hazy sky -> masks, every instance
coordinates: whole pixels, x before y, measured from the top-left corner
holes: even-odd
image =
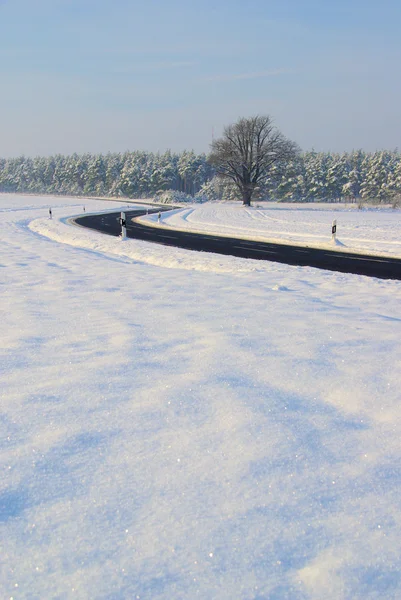
[[[224,126],[241,116],[270,114],[277,126],[304,149],[340,151],[362,148],[366,150],[401,147],[401,1],[395,0],[200,0],[0,0],[0,156],[119,151],[140,149],[157,151],[191,149],[208,152],[213,130],[217,137]]]

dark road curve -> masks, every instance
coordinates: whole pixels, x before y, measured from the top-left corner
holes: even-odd
[[[127,236],[133,238],[170,246],[174,246],[192,250],[209,252],[259,260],[266,260],[298,266],[308,266],[333,271],[363,275],[385,279],[401,280],[401,259],[348,253],[344,252],[310,248],[241,239],[208,234],[201,234],[161,228],[150,227],[132,220],[136,217],[146,214],[147,210],[126,210],[127,230]],[[78,225],[90,228],[117,237],[121,231],[119,222],[120,212],[113,213],[84,215],[70,220]],[[150,209],[149,213],[160,211],[170,209]]]

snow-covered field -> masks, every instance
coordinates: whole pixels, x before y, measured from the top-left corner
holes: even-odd
[[[82,201],[0,195],[1,354],[0,451],[2,476],[0,480],[0,597],[5,599],[178,600],[246,600],[397,599],[401,597],[401,391],[401,282],[190,252],[131,240],[126,242],[71,226],[62,220],[82,212]],[[399,247],[400,213],[356,211],[337,215],[339,239],[350,247],[350,240],[368,240],[371,248],[396,254]],[[248,235],[253,226],[262,236],[262,213],[226,207],[219,214],[213,206],[166,219],[208,228],[218,219],[217,230]],[[307,221],[310,235],[321,236],[322,223],[331,230],[331,211],[269,211],[265,219],[277,238],[305,235]],[[84,200],[87,211],[119,209],[119,203]],[[46,218],[51,204],[54,220]]]

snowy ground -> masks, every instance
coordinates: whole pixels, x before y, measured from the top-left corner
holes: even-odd
[[[154,246],[144,242],[118,240],[76,228],[60,220],[82,212],[82,201],[0,195],[0,270],[2,325],[0,428],[0,545],[0,597],[7,599],[168,599],[247,600],[396,599],[401,597],[401,420],[399,407],[401,383],[401,283]],[[397,250],[398,212],[371,217],[369,239],[384,252]],[[365,238],[365,213],[351,212],[353,223],[339,240]],[[318,228],[311,213],[277,211],[281,231],[303,218]],[[115,209],[116,203],[85,200],[86,211]],[[331,224],[331,214],[316,210],[316,221]],[[208,219],[195,211],[186,216],[198,224]],[[237,230],[240,222],[226,215],[224,225]],[[46,219],[50,203],[55,219]],[[251,209],[245,228],[254,220]]]

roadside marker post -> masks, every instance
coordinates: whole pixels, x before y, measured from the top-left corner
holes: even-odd
[[[125,212],[121,212],[120,220],[121,230],[121,239],[124,240],[126,239],[126,217]]]
[[[159,223],[161,218],[161,214],[159,211],[158,216],[158,221]]]
[[[336,235],[337,221],[335,220],[333,220],[332,227],[332,240],[334,240],[336,239]]]
[[[49,208],[49,219],[52,219],[52,210],[53,209]]]

